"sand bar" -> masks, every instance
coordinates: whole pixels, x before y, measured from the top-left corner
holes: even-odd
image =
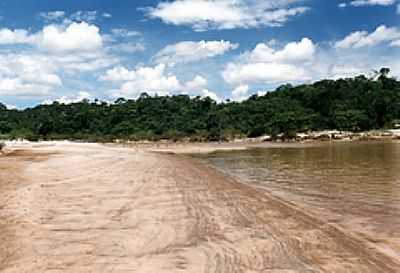
[[[0,156],[0,272],[11,273],[48,273],[155,272],[241,272],[245,273],[264,272],[399,272],[400,260],[372,248],[361,238],[323,221],[300,209],[261,190],[240,183],[183,155],[164,154],[152,152],[147,149],[114,147],[94,144],[48,143],[37,145],[25,144],[8,151],[8,155]]]

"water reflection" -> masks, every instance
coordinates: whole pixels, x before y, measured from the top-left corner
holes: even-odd
[[[303,147],[255,149],[245,151],[219,152],[205,156],[200,156],[203,160],[226,173],[237,177],[242,181],[258,185],[276,196],[308,210],[312,214],[322,217],[328,222],[334,223],[353,231],[375,243],[393,255],[400,256],[400,143],[374,142],[372,143],[340,143]]]

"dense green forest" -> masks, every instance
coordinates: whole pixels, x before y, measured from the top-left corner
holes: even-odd
[[[381,69],[377,76],[372,79],[362,76],[346,79],[320,81],[313,84],[295,86],[285,85],[263,96],[253,96],[240,103],[227,101],[219,104],[209,98],[191,97],[184,95],[157,97],[150,97],[144,93],[136,100],[119,99],[113,104],[98,101],[92,102],[87,101],[66,105],[55,102],[51,105],[43,105],[23,110],[9,110],[0,102],[0,137],[7,138],[47,139],[82,139],[96,141],[118,139],[147,140],[171,139],[176,140],[184,138],[196,141],[229,139],[235,137],[255,137],[267,134],[273,136],[283,133],[287,137],[293,136],[296,132],[303,132],[313,130],[332,129],[358,131],[391,127],[400,117],[400,81],[388,76],[389,69]]]

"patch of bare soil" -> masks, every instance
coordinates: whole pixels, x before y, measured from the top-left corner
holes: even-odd
[[[371,248],[361,239],[311,216],[304,211],[275,198],[262,191],[237,182],[185,157],[152,153],[146,151],[85,144],[65,144],[35,148],[26,150],[48,154],[40,160],[21,160],[17,157],[0,157],[0,272],[9,273],[48,273],[69,272],[73,273],[130,272],[146,273],[179,272],[235,272],[239,273],[264,272],[399,272],[400,265],[399,261]]]

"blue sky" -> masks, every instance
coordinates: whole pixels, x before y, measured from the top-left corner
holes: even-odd
[[[113,101],[118,97],[135,98],[144,90],[152,95],[187,94],[194,96],[209,96],[217,100],[230,99],[240,101],[253,94],[261,94],[285,83],[297,84],[314,81],[324,78],[338,78],[370,73],[382,66],[391,67],[393,76],[400,76],[400,0],[273,0],[189,0],[149,1],[73,0],[67,1],[37,0],[0,1],[0,101],[11,107],[23,108],[54,101],[69,103],[86,98]]]

